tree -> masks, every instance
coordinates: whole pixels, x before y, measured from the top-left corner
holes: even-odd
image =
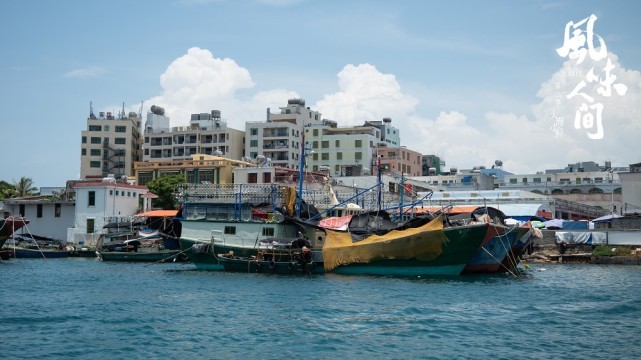
[[[34,195],[38,190],[34,185],[33,179],[26,177],[22,176],[18,182],[14,181],[15,197],[24,197]]]
[[[7,198],[11,198],[15,196],[15,187],[12,185],[4,181],[0,181],[0,200]]]
[[[178,185],[185,183],[184,175],[180,174],[174,174],[170,175],[166,175],[151,181],[147,184],[148,189],[159,197],[152,200],[152,207],[156,208],[160,207],[163,209],[172,210],[177,208],[176,193]]]

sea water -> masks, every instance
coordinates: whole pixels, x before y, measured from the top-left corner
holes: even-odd
[[[197,271],[190,263],[153,264],[101,262],[96,259],[69,258],[65,259],[16,259],[0,262],[0,358],[5,359],[429,359],[639,359],[641,352],[641,266],[558,264],[534,265],[520,277],[504,275],[433,278],[410,278],[326,275],[292,276]]]

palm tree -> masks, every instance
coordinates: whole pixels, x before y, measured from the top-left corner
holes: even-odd
[[[22,176],[18,182],[14,181],[13,185],[15,189],[15,197],[24,197],[34,195],[38,190],[34,185],[33,179],[26,177]]]

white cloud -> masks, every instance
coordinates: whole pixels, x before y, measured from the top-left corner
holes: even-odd
[[[214,109],[221,110],[223,119],[227,121],[229,126],[237,129],[244,130],[246,121],[263,121],[266,117],[266,108],[270,107],[276,109],[284,104],[288,98],[299,96],[295,92],[278,89],[258,92],[249,98],[243,98],[238,92],[249,89],[253,89],[255,85],[248,70],[238,65],[234,60],[227,58],[222,59],[214,57],[209,50],[194,47],[189,49],[186,54],[173,61],[161,76],[160,81],[163,91],[161,95],[149,99],[145,101],[146,106],[157,105],[165,108],[166,115],[170,117],[172,126],[181,126],[189,124],[191,113],[209,112]]]
[[[82,68],[70,71],[64,74],[65,77],[72,78],[76,78],[83,79],[88,78],[97,77],[107,72],[104,68],[92,66]]]
[[[321,112],[324,118],[338,121],[340,126],[359,125],[365,121],[380,120],[385,117],[403,117],[412,112],[418,103],[417,99],[401,92],[401,88],[394,75],[381,73],[373,66],[369,64],[347,65],[338,75],[338,83],[340,90],[336,93],[325,95],[323,99],[316,103],[315,108]]]
[[[578,71],[573,61],[568,61],[541,86],[538,95],[542,101],[532,106],[532,116],[513,113],[490,112],[483,114],[465,114],[453,109],[444,109],[433,120],[417,111],[419,100],[413,96],[405,93],[394,75],[383,73],[370,64],[346,65],[338,74],[338,90],[325,96],[311,107],[321,112],[324,118],[336,120],[340,126],[359,125],[366,121],[391,117],[393,125],[399,128],[403,145],[424,154],[436,154],[446,161],[448,167],[469,168],[479,165],[491,166],[497,158],[503,161],[505,170],[517,173],[531,173],[551,168],[560,168],[570,163],[593,160],[601,163],[610,159],[614,164],[621,165],[640,161],[638,153],[627,149],[636,143],[641,133],[641,116],[638,104],[641,104],[641,72],[622,69],[615,54],[610,54],[617,80],[627,86],[627,93],[623,96],[599,97],[604,106],[603,120],[605,136],[601,141],[587,138],[586,129],[574,129],[574,116],[577,100],[564,98],[584,76],[589,67]],[[231,127],[244,130],[246,121],[265,121],[266,107],[275,112],[286,103],[287,99],[301,97],[297,92],[285,89],[257,90],[248,70],[238,65],[234,60],[215,58],[210,51],[192,47],[182,56],[171,63],[161,77],[163,93],[144,102],[148,107],[153,104],[163,106],[172,120],[172,126],[187,125],[191,114],[219,109]],[[554,123],[552,112],[564,119],[562,136],[557,136],[551,129]],[[593,88],[590,92],[596,98],[598,94]]]

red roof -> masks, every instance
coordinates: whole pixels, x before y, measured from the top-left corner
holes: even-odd
[[[148,190],[149,189],[145,186],[137,185],[131,185],[127,183],[102,182],[86,182],[82,183],[77,183],[73,186],[78,187],[114,187],[134,189],[144,190]]]

